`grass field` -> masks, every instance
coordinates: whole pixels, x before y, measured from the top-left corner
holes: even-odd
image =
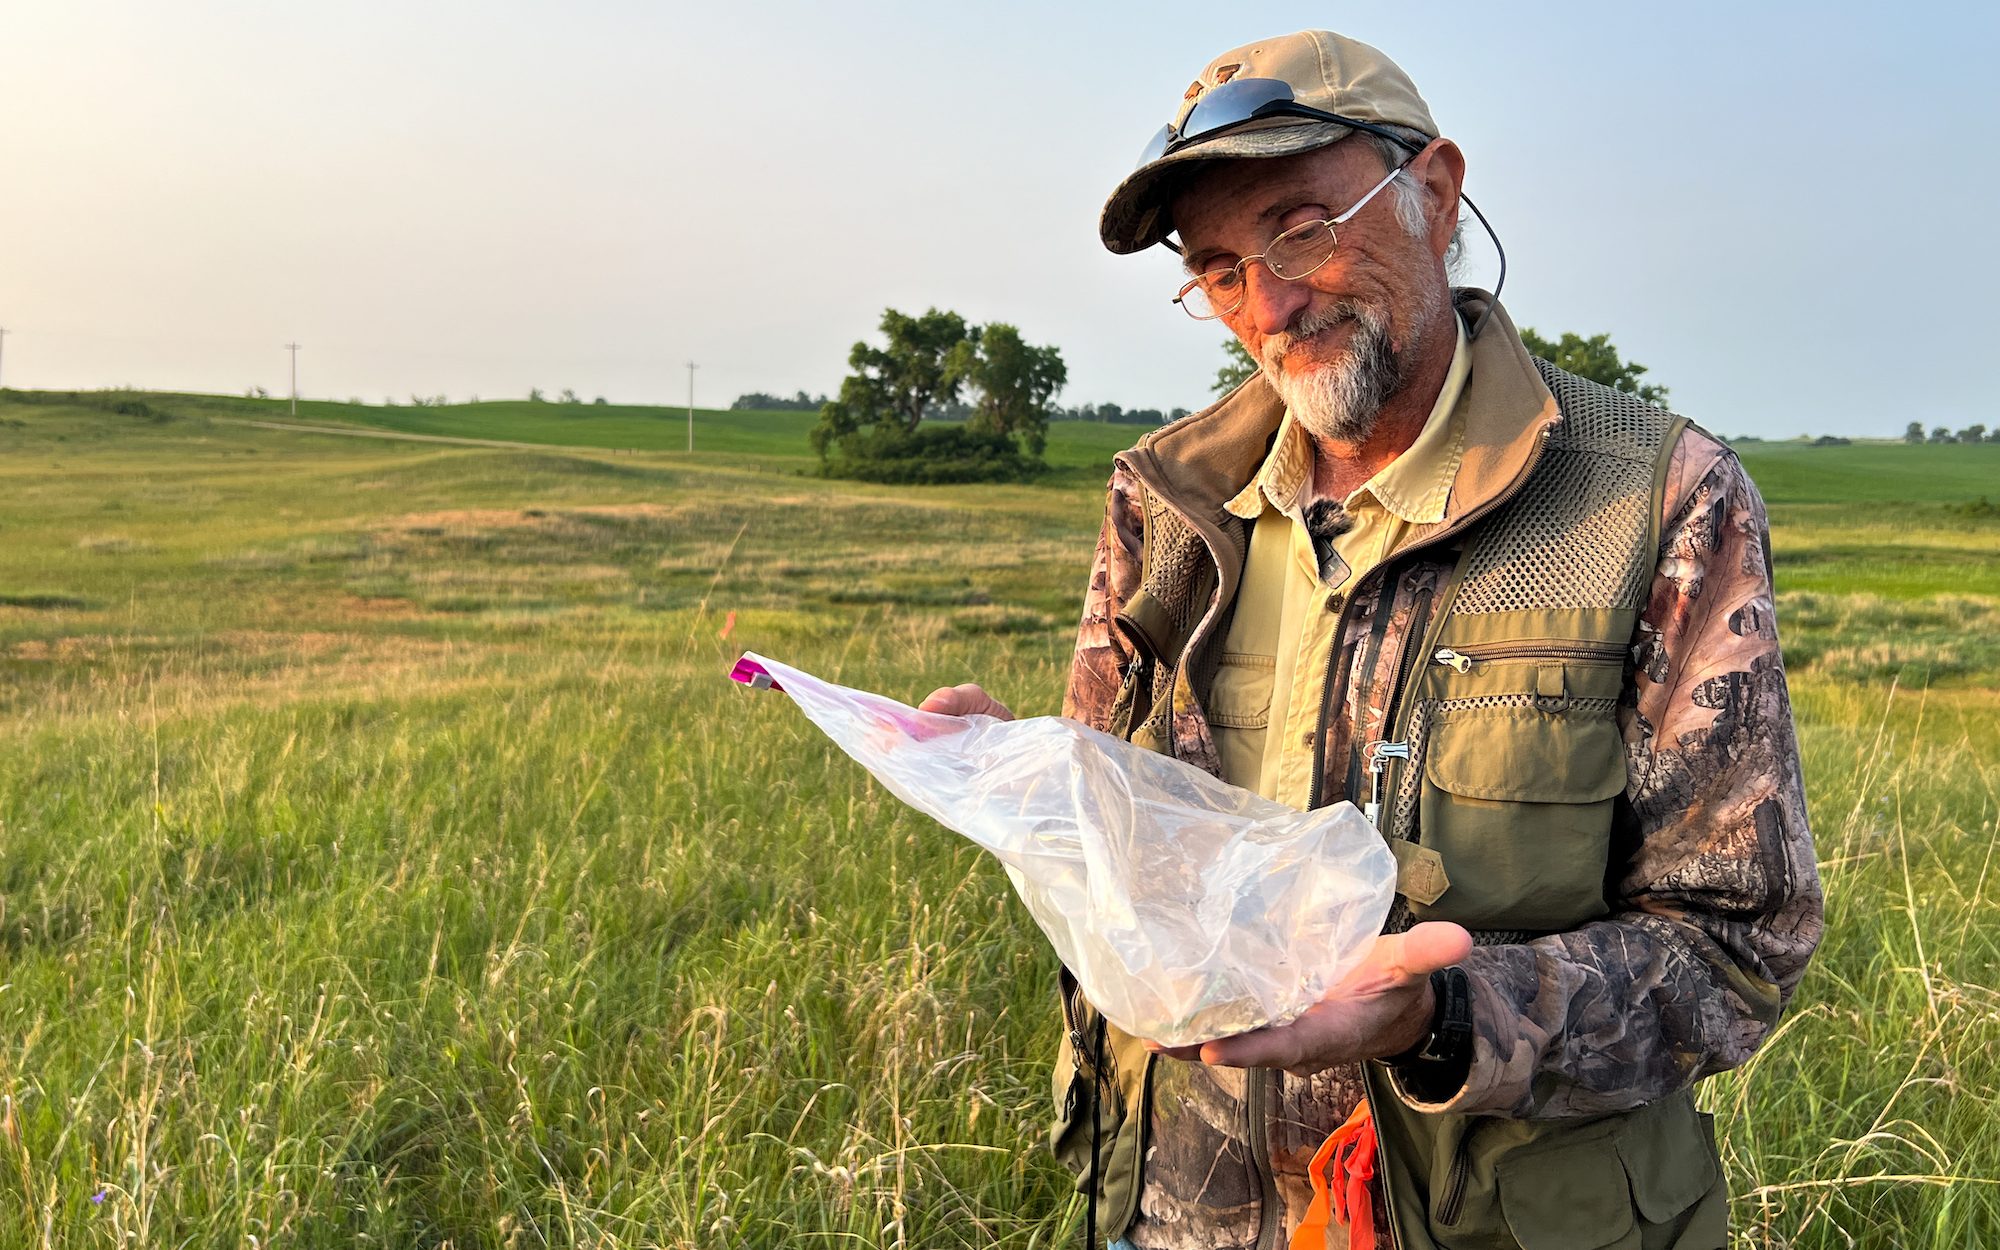
[[[498,448],[301,433],[240,424],[289,418],[276,401],[145,396],[157,420],[13,394],[0,404],[0,1246],[1047,1246],[1077,1242],[1083,1213],[1035,1141],[1045,1110],[1054,962],[995,867],[873,786],[779,698],[747,694],[722,679],[736,653],[755,648],[839,680],[908,696],[976,677],[1022,712],[1053,712],[1110,454],[1133,428],[1057,425],[1049,480],[1029,486],[888,488],[803,477],[805,414],[700,413],[691,457],[681,411],[496,404],[434,409],[300,405],[305,422],[542,445]],[[1742,1245],[1971,1247],[2000,1244],[2000,794],[2000,522],[1977,503],[2000,477],[2000,447],[1785,446],[1745,448],[1772,507],[1784,628],[1829,905],[1829,937],[1779,1038],[1744,1071],[1712,1079]]]

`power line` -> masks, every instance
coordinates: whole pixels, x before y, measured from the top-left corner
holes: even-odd
[[[694,372],[699,367],[695,362],[689,361],[686,366],[688,370],[688,394],[687,425],[688,445],[687,449],[691,454],[694,450]]]

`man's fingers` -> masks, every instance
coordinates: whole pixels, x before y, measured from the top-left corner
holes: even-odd
[[[1297,1064],[1303,1054],[1298,1026],[1260,1029],[1205,1043],[1198,1050],[1202,1062],[1215,1066],[1288,1068]]]
[[[1390,948],[1383,952],[1390,970],[1409,980],[1416,980],[1459,962],[1471,952],[1473,943],[1470,933],[1460,925],[1448,922],[1423,922],[1402,933],[1379,939]]]
[[[920,711],[952,716],[985,715],[1001,720],[1013,720],[1013,715],[1008,708],[994,699],[976,683],[966,683],[951,687],[939,688],[924,699],[919,706]]]
[[[1286,1066],[1296,1061],[1302,1052],[1298,1037],[1291,1025],[1272,1028],[1263,1028],[1202,1043],[1168,1047],[1151,1041],[1144,1043],[1153,1053],[1177,1060],[1229,1067]]]
[[[1425,980],[1431,972],[1461,961],[1472,949],[1471,935],[1462,926],[1447,922],[1424,922],[1403,933],[1378,936],[1365,959],[1344,977],[1332,994],[1336,997],[1370,996]]]

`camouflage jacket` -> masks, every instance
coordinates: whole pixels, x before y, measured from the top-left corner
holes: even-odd
[[[1537,1228],[1585,1218],[1614,1245],[1707,1245],[1726,1207],[1708,1128],[1686,1095],[1697,1077],[1743,1063],[1774,1027],[1820,935],[1821,902],[1774,622],[1763,503],[1732,453],[1711,435],[1680,425],[1657,459],[1657,556],[1605,698],[1624,756],[1597,916],[1554,931],[1485,931],[1464,966],[1473,987],[1475,1046],[1468,1080],[1443,1102],[1419,1102],[1374,1064],[1301,1078],[1152,1059],[1111,1027],[1104,1073],[1091,1073],[1089,1004],[1066,992],[1067,1035],[1057,1071],[1056,1153],[1083,1169],[1092,1090],[1105,1090],[1099,1155],[1106,1228],[1142,1248],[1272,1246],[1298,1222],[1309,1196],[1305,1162],[1365,1093],[1372,1095],[1391,1190],[1381,1239],[1406,1246],[1534,1244]],[[1116,460],[1064,704],[1064,714],[1221,774],[1204,702],[1243,567],[1244,525],[1222,509],[1260,465],[1282,412],[1274,393],[1255,379],[1211,409],[1149,435]],[[1519,487],[1563,413],[1502,310],[1493,310],[1461,406],[1468,444],[1443,522],[1419,531],[1350,593],[1326,684],[1319,800],[1357,797],[1366,746],[1381,740],[1424,638],[1424,612],[1452,576],[1467,530]],[[1589,1196],[1500,1191],[1528,1158],[1565,1171],[1623,1156],[1623,1169],[1605,1184],[1615,1211],[1592,1211]],[[1200,535],[1200,554],[1164,576],[1148,544],[1169,520]],[[1408,924],[1412,904],[1400,898],[1390,924]],[[1490,297],[1464,292],[1469,317]]]

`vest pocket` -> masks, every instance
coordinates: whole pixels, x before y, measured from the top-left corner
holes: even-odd
[[[1507,666],[1479,695],[1435,699],[1423,710],[1425,727],[1417,815],[1418,841],[1441,858],[1451,884],[1435,901],[1410,900],[1417,919],[1452,920],[1474,929],[1545,931],[1563,930],[1606,913],[1605,880],[1614,803],[1626,786],[1626,758],[1609,690],[1615,691],[1618,669],[1594,664],[1582,673],[1574,662],[1531,661]]]
[[[1637,1250],[1641,1246],[1704,1250],[1726,1245],[1726,1201],[1710,1117],[1697,1113],[1690,1093],[1683,1092],[1606,1122],[1608,1132],[1587,1128],[1575,1134],[1558,1132],[1497,1159],[1495,1170],[1499,1202],[1506,1229],[1523,1250]]]
[[[1077,1193],[1098,1187],[1100,1228],[1110,1237],[1121,1236],[1136,1214],[1150,1101],[1152,1057],[1141,1042],[1106,1024],[1101,1078],[1093,1078],[1091,1041],[1100,1021],[1065,968],[1060,976],[1059,995],[1065,1026],[1052,1076],[1055,1117],[1045,1136],[1051,1152],[1074,1176]],[[1093,1147],[1093,1102],[1100,1101],[1096,1124],[1101,1134]]]
[[[1450,1250],[1719,1250],[1727,1244],[1727,1195],[1709,1117],[1698,1113],[1688,1090],[1626,1112],[1586,1120],[1525,1120],[1500,1117],[1462,1117],[1419,1113],[1376,1091],[1386,1182],[1408,1210],[1427,1217],[1424,1236],[1404,1240]]]

